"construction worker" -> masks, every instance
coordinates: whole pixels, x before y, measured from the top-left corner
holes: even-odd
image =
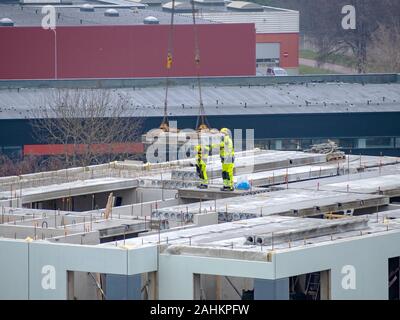
[[[197,174],[201,181],[201,183],[198,187],[198,188],[203,189],[207,189],[208,187],[207,164],[207,159],[210,151],[210,147],[200,144],[196,145],[195,148],[196,156],[195,154],[196,162],[196,168]]]
[[[219,132],[223,134],[220,144],[220,155],[222,166],[222,171],[223,187],[220,191],[233,191],[234,189],[233,175],[234,167],[234,149],[232,140],[230,130],[226,128],[222,128]]]

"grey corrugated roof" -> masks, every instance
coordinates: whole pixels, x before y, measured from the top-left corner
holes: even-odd
[[[211,11],[200,11],[199,15],[202,19],[224,23],[255,23],[256,33],[299,33],[299,12],[295,11],[270,11],[272,10],[261,12],[231,11],[225,12],[217,10]]]
[[[203,87],[203,97],[206,113],[210,115],[270,114],[333,113],[366,112],[400,112],[400,84],[373,84],[314,83],[305,85],[241,86],[212,86],[208,85]],[[1,89],[0,94],[0,119],[25,118],[32,116],[32,110],[44,105],[55,89]],[[164,87],[146,87],[140,88],[102,89],[111,91],[114,96],[121,96],[128,99],[129,114],[146,117],[159,117],[163,115]],[[189,116],[198,114],[198,93],[196,87],[188,86],[175,86],[170,88],[169,95],[169,111],[172,116]]]
[[[94,12],[81,12],[79,6],[62,6],[56,8],[56,12],[61,14],[57,21],[57,26],[64,26],[91,25],[134,25],[143,24],[143,19],[148,16],[154,16],[159,19],[160,24],[170,24],[170,13],[160,11],[145,9],[139,9],[134,13],[131,8],[123,7],[116,8],[119,12],[119,17],[108,17],[104,16],[104,12],[107,8],[106,7],[96,8]],[[23,11],[18,4],[0,4],[0,18],[6,17],[13,20],[16,27],[21,26],[41,26],[41,21],[44,16],[41,12],[40,6],[23,6]],[[175,24],[192,24],[192,17],[175,14]],[[197,19],[197,23],[212,23],[212,22],[201,19]],[[132,6],[136,6],[134,2],[131,2]]]

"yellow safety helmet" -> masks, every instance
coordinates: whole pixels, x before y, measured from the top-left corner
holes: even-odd
[[[222,128],[220,131],[220,133],[222,133],[226,135],[230,135],[230,130],[227,128]]]

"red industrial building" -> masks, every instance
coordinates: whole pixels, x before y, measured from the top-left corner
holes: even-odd
[[[1,52],[0,67],[0,79],[57,79],[161,77],[166,75],[166,57],[169,35],[171,31],[169,24],[170,13],[160,9],[168,7],[168,3],[159,9],[118,8],[118,16],[108,16],[105,8],[93,7],[93,11],[82,10],[78,6],[57,8],[57,27],[53,30],[40,27],[43,16],[33,7],[8,4],[1,5],[0,18],[8,18],[13,23],[0,26],[0,41],[5,45]],[[298,21],[298,12],[294,11],[259,6],[254,4],[249,8],[244,5],[229,10],[229,4],[221,11],[203,10],[200,5],[197,17],[201,63],[200,76],[255,76],[257,70],[276,65],[285,68],[291,73],[296,73],[298,69],[298,49],[299,44]],[[189,77],[197,74],[194,62],[194,29],[191,23],[191,15],[182,11],[180,14],[178,6],[173,34],[173,65],[169,76],[180,77]],[[157,24],[149,24],[144,21],[150,16]]]
[[[264,34],[256,34],[256,42],[258,46],[265,44],[276,44],[279,48],[279,63],[276,64],[295,74],[298,72],[299,64],[299,33],[293,33],[271,34],[264,33]],[[258,64],[262,65],[263,58],[260,58],[261,62]]]
[[[297,11],[272,7],[258,5],[258,4],[240,1],[233,1],[226,5],[227,10],[203,12],[198,15],[202,18],[210,21],[226,23],[254,23],[256,31],[256,64],[258,73],[265,74],[265,69],[270,66],[279,66],[286,69],[289,74],[298,74],[299,62],[299,12]]]

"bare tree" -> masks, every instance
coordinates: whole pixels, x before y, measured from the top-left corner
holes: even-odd
[[[328,0],[254,0],[258,3],[281,6],[300,11],[300,27],[302,34],[311,40],[312,44],[317,50],[318,55],[317,60],[324,63],[330,55],[340,53],[346,56],[350,55],[354,57],[356,61],[356,66],[359,73],[366,73],[368,65],[368,52],[373,41],[372,36],[378,29],[379,25],[387,27],[387,32],[395,33],[394,27],[394,23],[399,21],[400,1],[398,0]],[[344,5],[353,5],[356,10],[356,30],[343,30],[341,23],[343,17],[341,10]]]
[[[368,55],[368,63],[370,71],[377,72],[400,72],[400,22],[394,23],[392,29],[382,24],[379,27],[376,32],[372,35],[371,48]]]
[[[62,90],[54,90],[52,95],[44,105],[34,111],[32,123],[34,133],[41,142],[48,144],[64,145],[63,152],[60,156],[67,166],[83,166],[100,163],[107,161],[113,161],[122,157],[132,156],[128,145],[135,141],[141,128],[142,121],[129,114],[128,99],[122,95],[112,94],[109,90],[97,89],[76,89]]]

